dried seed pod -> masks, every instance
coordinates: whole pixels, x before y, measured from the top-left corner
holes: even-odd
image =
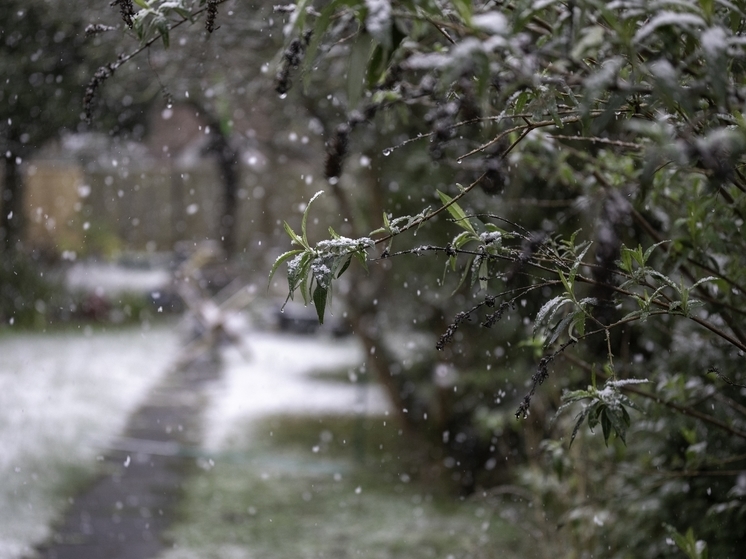
[[[218,12],[218,7],[217,9],[218,1],[216,0],[207,0],[207,14],[205,22],[205,28],[208,33],[212,33],[216,29],[215,24],[216,19]]]
[[[115,29],[116,28],[111,26],[100,24],[88,24],[85,29],[85,35],[88,37],[95,35]]]
[[[120,9],[120,14],[126,26],[131,29],[133,28],[133,17],[135,16],[135,12],[132,0],[113,0],[109,6],[114,6],[118,5]]]
[[[328,179],[336,178],[340,176],[342,172],[343,164],[344,159],[347,153],[349,136],[351,129],[349,124],[345,123],[337,126],[334,136],[327,144],[325,167],[325,177]]]
[[[92,118],[92,112],[93,102],[96,92],[102,83],[107,79],[112,76],[117,67],[116,63],[109,63],[109,64],[99,67],[94,74],[93,78],[89,82],[85,90],[83,105],[86,123],[90,123]]]

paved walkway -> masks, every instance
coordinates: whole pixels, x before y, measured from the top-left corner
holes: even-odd
[[[174,509],[179,500],[183,482],[196,466],[195,455],[188,450],[198,447],[201,437],[201,418],[210,384],[220,376],[220,366],[215,361],[201,360],[181,370],[172,371],[132,416],[122,437],[112,442],[104,453],[103,475],[86,491],[77,497],[51,541],[37,551],[40,559],[147,559],[155,556],[167,545],[160,536],[174,518]]]

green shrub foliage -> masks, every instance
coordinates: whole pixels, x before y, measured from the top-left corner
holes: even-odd
[[[454,473],[468,491],[499,479],[487,474],[510,457],[512,479],[530,488],[545,512],[540,521],[563,527],[546,538],[564,538],[571,557],[741,556],[746,512],[746,308],[745,161],[746,17],[742,3],[719,0],[641,1],[575,1],[303,0],[274,9],[286,42],[276,61],[276,91],[323,121],[326,144],[324,172],[346,221],[330,224],[330,237],[311,240],[305,226],[315,207],[307,206],[300,233],[285,224],[291,246],[278,259],[271,273],[287,269],[290,297],[298,290],[323,320],[334,286],[357,259],[370,269],[367,282],[355,271],[350,308],[358,330],[378,356],[385,353],[386,334],[417,329],[433,332],[432,352],[420,365],[389,362],[378,371],[396,404],[408,407],[404,420],[442,440],[441,456],[456,457]],[[212,33],[225,15],[220,2],[138,2],[131,24],[144,44],[165,43],[176,26],[210,13]],[[429,375],[435,361],[457,373]],[[359,169],[352,154],[365,154],[371,165]]]

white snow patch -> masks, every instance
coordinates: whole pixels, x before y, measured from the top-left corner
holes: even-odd
[[[34,545],[50,536],[49,526],[68,504],[67,495],[76,489],[70,484],[95,473],[97,450],[92,442],[110,440],[121,431],[129,414],[153,384],[158,381],[173,359],[178,345],[173,328],[157,327],[146,332],[135,329],[85,335],[78,333],[6,335],[0,339],[0,438],[2,445],[0,457],[0,558],[13,559],[30,554]]]
[[[103,263],[82,262],[71,266],[66,275],[66,283],[69,289],[96,292],[102,295],[114,295],[127,292],[132,293],[147,293],[160,290],[168,286],[171,280],[171,273],[165,269],[139,269],[123,267],[115,264]]]
[[[705,30],[702,34],[700,39],[702,48],[707,59],[711,63],[716,60],[725,53],[728,47],[728,35],[725,29],[721,27],[713,27]]]
[[[352,338],[341,340],[255,332],[250,334],[247,344],[250,348],[250,359],[246,359],[236,352],[226,350],[224,376],[214,390],[210,405],[206,413],[204,445],[211,450],[226,448],[233,430],[244,429],[248,421],[276,413],[382,413],[390,409],[382,389],[373,382],[361,383],[356,385],[317,380],[307,376],[314,371],[324,369],[355,368],[363,362],[364,354],[359,342]]]
[[[472,20],[474,27],[493,34],[505,35],[508,31],[508,20],[504,15],[495,11],[475,15]]]
[[[390,43],[390,33],[392,8],[389,0],[365,0],[365,5],[368,10],[368,14],[365,21],[366,30],[377,40],[382,43],[385,43],[388,36]]]

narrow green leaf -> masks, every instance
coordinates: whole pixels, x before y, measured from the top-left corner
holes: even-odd
[[[374,51],[375,43],[371,35],[366,32],[360,34],[356,40],[352,43],[349,58],[349,63],[347,71],[347,82],[348,108],[353,109],[357,107],[362,97],[363,90],[366,84],[366,77],[370,60]]]
[[[326,305],[327,299],[328,289],[324,288],[317,284],[313,294],[313,301],[317,314],[320,324],[323,324]]]
[[[572,432],[570,441],[569,446],[571,447],[576,437],[579,430],[587,416],[590,412],[590,408],[586,407],[577,415],[577,419]]]
[[[480,264],[479,273],[479,277],[480,289],[484,291],[488,286],[488,278],[489,274],[488,263],[488,259],[484,258]]]
[[[626,446],[626,425],[624,421],[623,414],[618,409],[607,408],[607,416],[616,434],[622,441]]]
[[[283,222],[285,231],[291,239],[292,242],[298,245],[303,247],[308,250],[311,248],[297,235],[286,221]]]
[[[309,247],[307,236],[307,220],[310,208],[313,202],[323,194],[323,191],[318,191],[309,201],[303,213],[302,220],[301,229],[303,242],[303,246]]]
[[[596,428],[599,422],[599,413],[603,407],[596,402],[588,407],[590,410],[588,414],[588,425],[592,432]]]
[[[169,35],[170,31],[170,27],[165,19],[159,19],[155,24],[157,29],[161,36],[162,41],[165,49],[168,49],[170,45],[170,37]]]
[[[713,276],[709,276],[704,278],[703,278],[694,283],[690,288],[691,291],[693,289],[704,283],[712,281],[717,281],[718,279],[717,277]]]
[[[309,70],[313,65],[316,53],[327,30],[331,17],[336,11],[341,2],[338,0],[332,0],[322,11],[320,16],[316,20],[313,29],[311,40],[306,50],[303,63],[304,85],[304,89],[307,89],[308,81],[312,74]]]
[[[471,233],[476,237],[479,237],[469,220],[466,214],[458,204],[454,202],[452,198],[439,190],[436,190],[444,206],[446,206],[449,213],[454,219],[457,224],[467,231]]]
[[[625,427],[629,427],[631,424],[631,419],[629,415],[629,414],[624,406],[620,406],[622,413],[622,419],[624,423]]]
[[[608,441],[611,434],[612,424],[608,416],[609,411],[608,407],[604,406],[600,414],[600,420],[602,428],[605,445],[608,446]]]
[[[353,253],[353,255],[360,263],[363,267],[366,273],[368,272],[367,257],[367,255],[365,251],[361,250]]]
[[[586,315],[583,311],[576,313],[570,326],[568,330],[568,334],[573,340],[577,341],[579,337],[583,337],[585,333]],[[577,336],[574,335],[574,332],[577,332]]]
[[[452,3],[461,18],[467,25],[471,25],[471,19],[473,11],[472,4],[471,0],[452,0]]]
[[[303,251],[301,255],[297,256],[298,261],[295,263],[295,259],[290,263],[288,273],[288,279],[290,295],[292,299],[292,294],[304,281],[308,276],[310,269],[311,253]]]
[[[474,234],[467,230],[460,233],[453,239],[452,244],[455,249],[460,249],[464,246],[470,241],[479,240]]]
[[[281,264],[294,256],[303,252],[303,249],[295,249],[284,253],[277,258],[272,266],[270,271],[268,280],[268,284],[270,283],[274,275]]]
[[[470,271],[473,267],[474,261],[477,257],[474,257],[469,265],[465,266],[459,281],[457,285],[453,290],[452,295],[456,293],[461,287],[464,283]]]
[[[340,270],[339,271],[336,275],[337,280],[347,269],[348,269],[351,263],[352,259],[352,255],[349,255],[342,265]]]
[[[559,295],[544,303],[538,312],[534,321],[534,325],[532,334],[535,336],[540,326],[545,323],[546,318],[558,308],[570,301],[565,295]]]
[[[633,270],[632,269],[632,258],[631,253],[632,251],[625,246],[622,246],[621,251],[621,260],[617,264],[623,271],[631,274]]]
[[[552,346],[562,333],[568,331],[569,335],[569,328],[571,324],[576,318],[578,314],[583,314],[582,310],[578,309],[565,316],[555,327],[551,329],[551,335],[545,343],[543,347],[547,348]]]
[[[668,240],[665,240],[658,242],[649,247],[644,253],[643,258],[644,262],[647,263],[647,261],[654,250],[659,246],[666,243],[670,242],[672,242]]]

